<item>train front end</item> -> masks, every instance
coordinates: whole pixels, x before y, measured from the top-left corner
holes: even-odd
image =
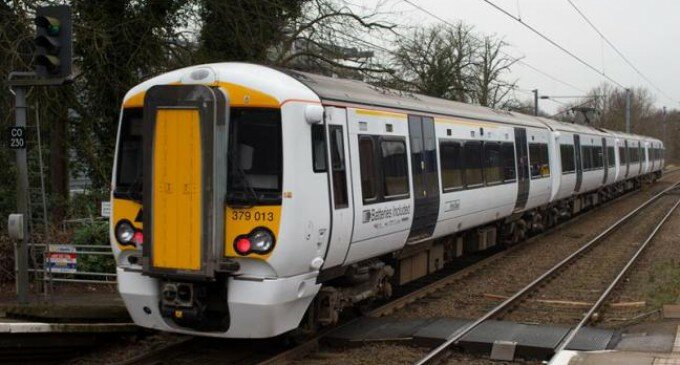
[[[290,96],[313,102],[315,96],[302,88],[276,86],[269,90],[268,84],[283,85],[290,81],[277,71],[253,65],[235,64],[215,64],[182,69],[154,78],[132,89],[125,98],[119,126],[112,189],[111,243],[116,257],[119,291],[135,323],[141,326],[165,331],[227,338],[258,338],[274,336],[296,328],[320,286],[316,282],[316,270],[308,265],[315,253],[303,254],[291,260],[285,250],[298,250],[282,220],[284,205],[284,119],[304,118],[309,102],[301,101],[282,104]]]

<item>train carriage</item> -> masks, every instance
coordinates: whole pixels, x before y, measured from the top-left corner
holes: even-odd
[[[112,183],[112,213],[110,238],[118,266],[119,290],[134,321],[141,326],[179,333],[232,338],[271,337],[297,328],[305,315],[314,323],[333,324],[342,310],[367,300],[390,296],[392,286],[404,284],[435,271],[459,257],[500,244],[514,244],[530,233],[542,230],[588,206],[659,176],[663,165],[663,144],[658,140],[612,132],[371,86],[357,80],[346,80],[241,63],[221,63],[184,68],[153,78],[131,89],[123,100]]]

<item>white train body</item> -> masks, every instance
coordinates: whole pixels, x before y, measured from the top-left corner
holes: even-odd
[[[376,88],[363,83],[239,63],[224,63],[190,67],[155,77],[130,90],[123,101],[112,187],[111,241],[118,265],[119,290],[134,321],[140,326],[179,333],[230,338],[258,338],[274,336],[297,328],[313,301],[317,320],[332,324],[342,308],[369,297],[388,296],[391,283],[402,284],[436,270],[459,256],[499,244],[516,242],[532,231],[539,231],[572,214],[662,174],[664,145],[658,140],[432,98]]]

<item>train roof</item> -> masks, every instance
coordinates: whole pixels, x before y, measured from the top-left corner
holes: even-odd
[[[375,86],[359,80],[343,79],[297,71],[282,69],[281,71],[291,76],[315,92],[323,102],[337,102],[373,106],[443,115],[540,128],[548,128],[552,130],[594,135],[609,136],[614,135],[614,132],[590,126],[561,122],[548,118],[501,110],[494,109],[478,105],[470,104],[387,88]],[[648,137],[634,135],[617,132],[620,138],[637,139],[644,139]]]
[[[336,78],[292,70],[281,70],[299,81],[311,89],[325,102],[336,102],[365,105],[410,111],[418,111],[430,114],[435,114],[511,124],[545,129],[548,127],[536,117],[508,111],[491,109],[487,107],[432,97],[424,95],[375,86],[358,80]]]
[[[312,100],[318,98],[323,102],[334,102],[363,105],[434,114],[531,127],[576,133],[586,133],[594,135],[613,135],[619,138],[634,139],[644,139],[648,141],[662,142],[656,139],[586,126],[556,121],[551,119],[496,109],[387,88],[378,87],[359,80],[343,79],[285,69],[280,69],[254,64],[234,62],[225,62],[192,66],[168,72],[145,81],[131,89],[125,96],[126,101],[143,94],[149,87],[160,84],[177,83],[197,69],[209,69],[214,73],[215,81],[231,82],[269,93],[280,103],[290,99],[301,99]]]
[[[552,129],[556,131],[563,131],[573,133],[587,134],[607,136],[610,134],[600,129],[590,126],[572,123],[561,122],[547,118],[541,117],[540,120],[547,125]]]

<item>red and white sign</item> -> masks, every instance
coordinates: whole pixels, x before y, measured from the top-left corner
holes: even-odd
[[[59,244],[50,244],[48,247],[49,253],[46,259],[46,270],[55,273],[77,273],[77,253],[76,249],[73,245]]]

